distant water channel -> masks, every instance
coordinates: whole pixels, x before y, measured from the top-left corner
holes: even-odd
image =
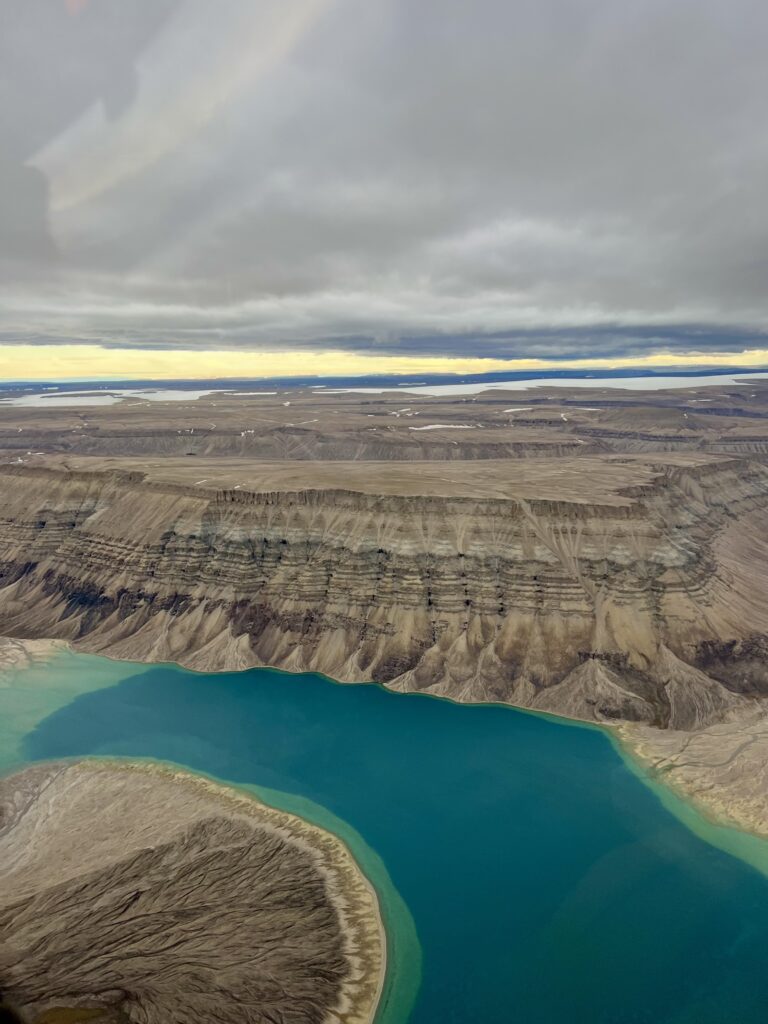
[[[140,757],[171,761],[235,784],[256,787],[267,800],[342,831],[381,893],[390,934],[391,986],[380,1019],[388,1024],[679,1024],[765,1024],[768,1014],[768,880],[763,874],[698,837],[685,827],[629,769],[603,733],[496,706],[466,707],[424,697],[394,695],[372,685],[337,685],[321,677],[259,670],[236,674],[207,675],[64,654],[45,666],[14,673],[13,684],[0,689],[0,711],[5,763],[84,755]]]

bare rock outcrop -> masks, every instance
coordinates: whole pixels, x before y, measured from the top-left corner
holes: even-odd
[[[378,680],[396,689],[424,691],[463,700],[500,700],[595,720],[622,718],[681,730],[707,725],[765,691],[767,677],[758,649],[768,635],[768,604],[763,600],[768,554],[768,469],[755,462],[724,459],[689,467],[659,465],[653,481],[624,491],[621,503],[383,495],[327,490],[267,492],[220,491],[147,481],[139,473],[62,471],[4,467],[0,495],[0,632],[14,636],[67,639],[80,649],[140,660],[173,660],[208,671],[264,665],[323,672],[343,680]]]

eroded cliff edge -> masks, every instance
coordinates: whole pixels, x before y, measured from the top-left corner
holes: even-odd
[[[619,726],[625,739],[674,783],[739,824],[768,832],[768,796],[764,779],[746,794],[743,777],[765,762],[762,724],[768,687],[768,531],[768,467],[750,459],[700,458],[687,464],[658,454],[642,481],[597,502],[397,495],[326,489],[270,492],[210,489],[148,480],[140,473],[2,467],[0,498],[0,634],[67,639],[80,649],[143,661],[173,660],[197,669],[216,670],[268,665],[295,671],[319,671],[341,680],[375,680],[402,691],[423,691],[463,701],[493,700]],[[723,761],[731,734],[742,739]]]
[[[271,1022],[275,1024],[366,1024],[373,1019],[384,971],[385,949],[376,896],[344,845],[334,836],[291,815],[269,808],[240,792],[185,772],[146,764],[86,761],[33,767],[0,781],[0,981],[4,998],[30,1021],[75,1020],[177,1024],[203,1020]]]

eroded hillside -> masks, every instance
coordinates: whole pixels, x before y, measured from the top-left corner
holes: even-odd
[[[752,461],[721,459],[690,465],[637,462],[641,483],[592,503],[526,498],[499,499],[361,493],[342,490],[267,491],[219,490],[148,481],[139,473],[3,467],[0,518],[3,587],[0,591],[0,631],[14,635],[67,638],[83,649],[143,660],[175,660],[197,668],[221,669],[260,665],[319,671],[347,680],[375,679],[400,690],[423,690],[462,700],[501,700],[590,719],[625,719],[688,730],[719,718],[727,708],[768,690],[768,674],[754,652],[768,628],[759,577],[768,504],[768,469]]]
[[[762,725],[768,688],[768,469],[755,449],[737,457],[720,453],[704,435],[717,420],[717,438],[743,435],[743,421],[758,422],[767,388],[754,390],[730,410],[697,394],[639,396],[568,398],[501,399],[489,394],[461,405],[435,399],[342,396],[336,401],[300,392],[290,398],[217,399],[153,409],[144,436],[155,454],[136,455],[136,419],[125,401],[99,413],[103,419],[57,432],[63,410],[20,420],[17,439],[35,429],[40,449],[7,448],[0,467],[0,635],[67,640],[79,649],[140,661],[172,661],[209,671],[268,665],[294,671],[319,671],[341,680],[377,680],[396,690],[428,692],[462,701],[497,701],[614,725],[673,781],[692,787],[685,752],[696,734],[710,804],[719,785],[727,812],[733,775],[753,775],[767,747]],[[320,414],[306,428],[313,444],[278,460],[240,451],[298,426],[301,403]],[[200,441],[200,420],[214,415],[207,437],[224,422],[238,450],[221,457]],[[768,824],[765,785],[752,795],[749,813]],[[747,737],[727,762],[722,762],[723,734]],[[359,444],[367,431],[372,445],[391,449],[379,462]],[[92,443],[107,450],[116,431],[123,439],[112,454],[91,453]],[[625,451],[612,452],[608,434],[625,434]],[[637,453],[639,434],[653,435],[652,451]],[[688,412],[707,402],[709,413]],[[317,461],[323,446],[334,456]]]

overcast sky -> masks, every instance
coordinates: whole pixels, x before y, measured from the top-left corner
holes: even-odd
[[[641,357],[650,352],[725,352],[768,347],[768,4],[759,0],[317,0],[0,0],[0,339],[5,345],[69,343],[162,350],[325,351],[423,357]]]

